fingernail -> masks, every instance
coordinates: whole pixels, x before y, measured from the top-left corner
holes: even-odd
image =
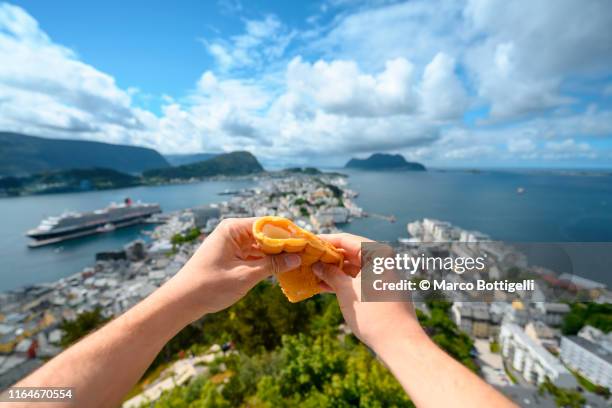
[[[318,263],[313,264],[312,269],[313,273],[319,277],[323,274],[323,266],[320,262],[316,262]]]
[[[286,254],[288,255],[284,255],[284,261],[287,267],[292,268],[298,267],[301,263],[301,258],[299,255],[295,254]]]

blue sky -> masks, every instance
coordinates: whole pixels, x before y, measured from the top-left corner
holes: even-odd
[[[141,2],[24,1],[0,4],[0,54],[5,63],[0,64],[0,129],[42,136],[97,140],[153,147],[165,153],[217,152],[248,148],[269,166],[308,164],[330,166],[341,165],[351,156],[364,156],[375,151],[396,152],[434,167],[612,167],[612,3],[606,0],[517,2],[471,0],[466,2],[329,0],[308,2],[222,0],[218,1]]]

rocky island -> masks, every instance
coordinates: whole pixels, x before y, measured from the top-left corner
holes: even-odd
[[[419,163],[406,161],[404,157],[400,154],[394,154],[374,153],[369,158],[363,159],[353,158],[349,160],[345,166],[345,168],[350,168],[366,170],[396,170],[419,171],[426,171],[425,166]]]

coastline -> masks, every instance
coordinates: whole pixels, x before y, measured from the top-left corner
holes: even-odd
[[[0,199],[5,198],[45,195],[63,194],[85,192],[112,190],[116,190],[135,187],[152,186],[189,185],[209,181],[243,181],[247,180],[254,181],[270,177],[285,177],[296,174],[317,175],[324,175],[340,177],[348,177],[347,175],[337,171],[324,172],[317,169],[308,167],[304,168],[295,168],[273,171],[268,171],[256,172],[240,175],[226,175],[222,174],[211,176],[201,177],[166,179],[135,177],[128,183],[116,185],[111,182],[100,185],[92,185],[88,179],[79,180],[78,185],[74,185],[74,180],[71,180],[71,186],[64,183],[50,185],[37,183],[27,187],[13,188],[0,185]],[[11,179],[11,177],[0,178],[0,181]],[[18,180],[26,178],[12,178]]]

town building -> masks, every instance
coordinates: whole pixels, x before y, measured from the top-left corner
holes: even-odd
[[[599,345],[579,336],[564,336],[561,340],[561,349],[560,356],[563,362],[593,383],[611,389],[612,387],[612,353]]]
[[[318,224],[323,226],[327,225],[331,225],[347,223],[349,219],[350,214],[348,209],[344,207],[331,207],[329,208],[323,208],[317,212],[316,217]]]
[[[535,305],[536,312],[538,312],[538,320],[542,321],[549,326],[553,327],[557,327],[561,326],[566,315],[570,312],[570,308],[568,304],[564,303],[544,302],[536,302]]]
[[[555,350],[559,347],[558,337],[554,330],[544,323],[540,321],[531,321],[526,324],[524,331],[527,335],[535,341],[543,346],[549,350]]]
[[[481,338],[488,338],[496,334],[495,328],[491,320],[491,316],[489,312],[489,307],[486,303],[480,302],[454,302],[451,311],[454,322],[464,332],[474,337]]]
[[[525,380],[536,385],[544,382],[547,378],[554,384],[559,387],[569,388],[576,386],[576,381],[572,374],[564,367],[562,363],[543,347],[527,335],[519,325],[505,321],[501,328],[499,339],[502,349],[502,355],[511,366],[515,370],[521,374]]]

